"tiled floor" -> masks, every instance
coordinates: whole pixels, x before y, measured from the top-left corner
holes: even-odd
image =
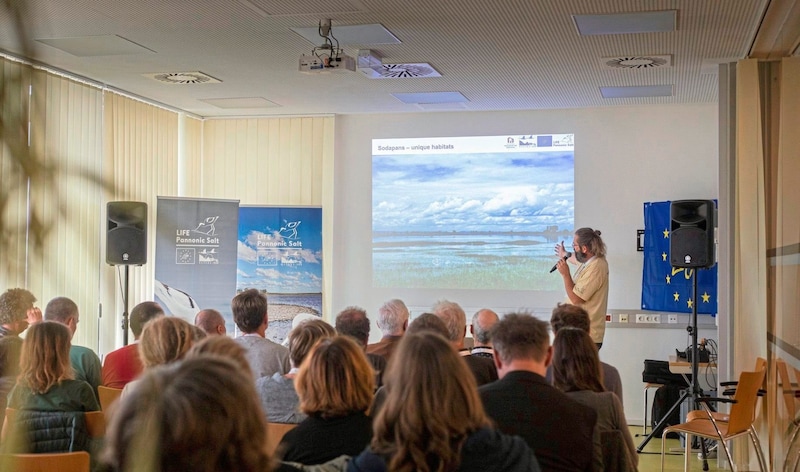
[[[657,472],[661,470],[660,465],[661,439],[653,437],[639,455],[639,472]],[[671,450],[675,450],[682,447],[678,439],[667,439],[666,454],[664,471],[669,472],[678,472],[684,470],[684,457],[682,448],[680,452],[668,452]],[[702,461],[697,458],[697,454],[690,455],[690,471],[702,471]],[[641,426],[632,426],[629,428],[633,436],[634,444],[638,447],[644,439],[644,437],[636,437],[635,434],[641,434],[642,430]],[[718,471],[727,470],[718,468],[716,459],[709,459],[708,463],[709,467],[709,471]]]

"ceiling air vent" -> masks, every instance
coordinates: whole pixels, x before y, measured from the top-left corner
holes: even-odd
[[[602,63],[605,67],[615,69],[651,69],[667,67],[671,67],[671,55],[649,55],[645,56],[626,56],[603,58]]]
[[[430,64],[424,63],[408,63],[406,64],[386,64],[366,70],[360,69],[367,77],[374,79],[418,78],[442,77]]]
[[[221,83],[222,81],[198,71],[192,72],[179,72],[157,73],[143,74],[144,76],[160,82],[176,85],[199,84]]]

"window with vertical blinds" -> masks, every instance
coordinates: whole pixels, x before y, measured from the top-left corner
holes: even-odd
[[[0,287],[3,291],[8,288],[26,286],[26,253],[27,241],[25,236],[27,232],[27,180],[23,177],[12,150],[14,146],[25,146],[27,140],[25,135],[11,135],[11,140],[16,139],[16,143],[6,142],[5,138],[0,145],[0,195],[2,195],[2,232],[0,236],[3,242],[0,259]],[[4,126],[10,126],[15,116],[27,121],[27,115],[29,96],[30,75],[31,69],[26,66],[0,57],[0,75],[3,109],[1,110]]]
[[[0,288],[28,287],[42,304],[59,295],[74,299],[81,311],[81,321],[73,342],[89,347],[102,354],[121,346],[122,284],[123,269],[105,264],[106,226],[106,202],[118,200],[145,201],[148,205],[148,261],[152,261],[155,242],[156,201],[158,196],[176,196],[239,199],[243,204],[323,206],[323,238],[330,241],[333,216],[333,159],[334,117],[319,117],[200,120],[39,68],[0,57],[0,75],[5,85],[18,76],[22,82],[4,99],[2,114],[29,110],[30,146],[53,171],[52,180],[24,180],[12,164],[9,147],[0,147],[0,183],[5,191],[4,238],[13,240],[0,255]],[[154,265],[149,263],[140,267],[130,266],[129,311],[136,303],[153,298]],[[43,215],[47,231],[42,252],[35,255],[28,248],[29,204]],[[324,256],[324,292],[330,293],[330,250]],[[323,300],[324,311],[329,312],[329,300]]]
[[[147,265],[130,267],[129,300],[129,310],[139,302],[153,299],[154,266],[151,262],[155,244],[156,201],[159,195],[176,195],[178,186],[178,113],[164,109],[111,92],[106,92],[104,96],[105,118],[103,155],[104,173],[113,186],[113,191],[107,195],[106,201],[128,200],[145,202],[148,206],[147,243],[149,256]],[[105,352],[121,344],[122,332],[117,321],[122,312],[123,302],[120,284],[124,268],[117,266],[103,271],[101,285],[104,289],[105,306],[115,307],[115,311],[101,327],[103,342],[100,348]]]

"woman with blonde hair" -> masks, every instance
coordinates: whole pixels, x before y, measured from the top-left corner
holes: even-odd
[[[366,415],[373,399],[374,385],[374,372],[362,349],[352,338],[345,336],[336,336],[320,340],[302,364],[295,379],[295,385],[300,401],[300,409],[309,416],[284,436],[279,446],[283,451],[283,460],[308,465],[320,464],[344,455],[352,456],[362,451],[372,438],[371,419]]]
[[[252,378],[252,372],[246,356],[246,349],[231,338],[223,335],[219,336],[215,335],[206,337],[193,344],[186,354],[185,359],[193,358],[206,355],[218,355],[232,360],[240,369],[245,374]]]
[[[266,424],[263,415],[252,413],[260,408],[252,379],[233,360],[210,354],[193,354],[182,361],[146,370],[138,381],[137,387],[121,400],[111,419],[101,460],[109,471],[196,472],[234,471],[245,472],[269,472],[279,465],[272,461],[266,449]],[[290,467],[281,466],[276,470],[296,470]]]
[[[144,327],[138,345],[139,356],[145,371],[155,366],[167,364],[180,360],[184,357],[194,343],[198,341],[200,336],[195,326],[182,319],[172,316],[162,316],[149,321]],[[124,396],[137,385],[137,379],[125,385],[122,394]]]
[[[554,386],[563,391],[571,398],[597,411],[597,422],[595,426],[595,453],[596,461],[603,461],[604,448],[598,450],[598,445],[602,444],[601,437],[604,432],[618,431],[622,433],[624,448],[627,452],[622,463],[628,465],[621,470],[636,470],[638,457],[624,414],[622,403],[615,393],[606,391],[603,385],[601,365],[596,345],[586,331],[577,328],[565,327],[558,330],[553,343],[553,378]],[[613,470],[620,470],[620,466],[615,466]]]
[[[374,436],[368,449],[352,460],[347,467],[348,472],[419,471],[427,472],[478,471],[540,471],[533,453],[521,438],[504,435],[492,429],[489,419],[484,411],[473,375],[448,340],[436,333],[423,331],[415,334],[405,334],[396,351],[385,377],[386,401],[374,422]]]
[[[87,382],[75,379],[69,356],[71,341],[71,333],[65,325],[57,322],[44,321],[31,325],[22,346],[20,361],[20,371],[17,383],[9,395],[8,407],[21,410],[50,411],[98,411],[100,407],[92,388]]]

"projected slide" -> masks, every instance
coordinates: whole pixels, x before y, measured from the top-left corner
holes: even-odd
[[[570,242],[574,228],[574,136],[570,134],[437,138],[375,139],[372,143],[372,174],[373,286],[379,287],[520,290],[561,290],[561,279],[548,273],[555,262],[553,247],[556,241]]]

